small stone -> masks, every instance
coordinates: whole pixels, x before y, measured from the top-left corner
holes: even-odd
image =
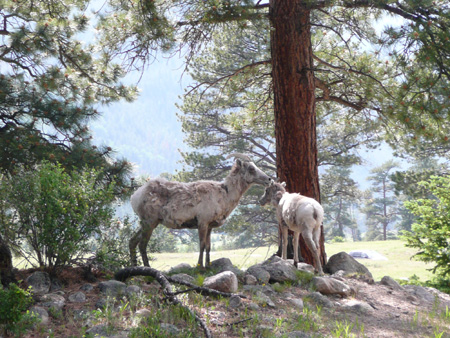
[[[86,295],[82,292],[80,291],[70,295],[69,297],[69,301],[75,303],[82,303],[86,301]]]
[[[239,296],[235,295],[234,295],[230,297],[229,303],[229,307],[232,308],[237,308],[241,306],[242,302],[241,298]]]

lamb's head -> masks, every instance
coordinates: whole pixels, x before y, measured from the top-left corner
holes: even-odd
[[[255,165],[247,155],[239,154],[240,153],[235,153],[228,156],[228,157],[235,157],[235,162],[231,170],[232,175],[240,175],[245,182],[249,185],[254,184],[260,184],[265,186],[269,186],[274,181]]]
[[[285,187],[286,183],[285,182],[279,183],[274,182],[267,187],[266,187],[264,195],[263,195],[259,201],[260,205],[264,206],[270,203],[274,206],[278,206],[279,202],[286,191]]]

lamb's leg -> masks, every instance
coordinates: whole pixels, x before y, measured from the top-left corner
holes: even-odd
[[[209,267],[211,265],[210,261],[210,257],[211,239],[211,234],[212,230],[210,227],[207,231],[206,242],[206,252],[205,267]]]
[[[287,259],[287,255],[288,237],[288,227],[283,225],[281,226],[282,242],[282,259]]]
[[[156,226],[158,225],[158,221],[157,221],[153,223],[143,223],[142,221],[142,232],[139,243],[139,248],[141,256],[144,266],[149,266],[149,262],[147,254],[147,246],[150,239],[153,231]]]
[[[297,268],[298,267],[299,257],[299,240],[300,232],[294,232],[293,237],[294,235],[293,241],[294,259],[294,264]]]
[[[307,230],[308,231],[303,232],[302,234],[306,244],[311,252],[313,256],[315,268],[317,272],[321,275],[323,275],[323,273],[322,269],[318,252],[318,247],[315,243],[313,239],[313,235],[312,232]]]
[[[132,266],[137,266],[136,248],[139,243],[142,233],[141,227],[131,238],[129,242],[129,247],[131,263]]]

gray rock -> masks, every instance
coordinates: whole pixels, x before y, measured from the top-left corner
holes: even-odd
[[[41,295],[45,294],[49,292],[51,287],[51,281],[49,276],[48,273],[40,271],[36,271],[26,279],[27,284],[32,287],[32,292],[37,295]]]
[[[388,276],[384,276],[381,280],[380,282],[381,284],[389,287],[394,290],[403,290],[402,286],[396,281],[392,278]]]
[[[258,281],[256,277],[251,274],[246,274],[244,278],[244,284],[247,285],[257,285],[258,283]],[[263,271],[265,271],[264,269]]]
[[[360,315],[366,315],[372,312],[373,312],[374,309],[367,303],[355,300],[352,300],[348,302],[343,306],[343,309],[352,311]]]
[[[230,297],[229,303],[229,307],[232,308],[237,308],[241,306],[242,304],[242,300],[238,295],[234,295]]]
[[[254,311],[258,311],[260,308],[258,304],[251,302],[248,306],[249,309]]]
[[[287,334],[287,338],[310,338],[312,337],[308,334],[304,332],[300,331],[294,331]],[[285,337],[284,335],[283,337]]]
[[[87,332],[86,333],[95,337],[98,335],[98,336],[107,337],[108,332],[107,331],[107,325],[105,324],[100,324],[95,326],[94,326],[85,331]]]
[[[364,275],[365,279],[368,283],[372,284],[374,283],[373,276],[367,268],[345,252],[341,252],[330,257],[327,263],[324,267],[324,272],[331,274],[333,274],[340,270],[344,270],[346,274],[353,274]]]
[[[311,280],[315,289],[322,294],[326,295],[330,295],[337,294],[342,296],[347,297],[352,294],[352,289],[344,283],[340,281],[330,277],[315,277]]]
[[[99,288],[101,293],[112,297],[119,297],[125,294],[125,291],[127,287],[125,283],[114,280],[108,280],[110,281],[101,282],[98,284],[98,288]]]
[[[297,268],[298,270],[306,272],[313,274],[315,273],[315,269],[314,266],[311,265],[306,263],[300,262],[299,261]]]
[[[292,299],[288,299],[290,303],[296,307],[297,309],[302,310],[303,310],[304,306],[304,303],[302,299],[296,298],[290,298]]]
[[[87,292],[92,291],[94,288],[92,284],[84,284],[84,285],[80,287],[80,290]]]
[[[178,329],[178,327],[172,324],[165,323],[161,323],[160,325],[161,329],[162,329],[167,332],[170,336],[175,336],[179,334],[180,333],[180,329]]]
[[[137,295],[141,293],[142,291],[142,290],[139,286],[135,285],[130,285],[125,289],[125,293],[128,297],[132,297],[133,295]]]
[[[187,263],[181,263],[177,265],[171,268],[170,268],[168,273],[171,274],[179,273],[179,272],[187,270],[193,268]]]
[[[107,304],[107,299],[105,298],[99,298],[97,302],[95,304],[95,308],[97,309],[101,309],[105,308],[105,307]]]
[[[254,265],[247,269],[247,273],[255,277],[258,283],[259,282],[261,284],[266,284],[269,282],[270,278],[270,273],[264,269],[261,265]]]
[[[276,307],[274,303],[271,298],[262,292],[260,291],[258,291],[255,296],[257,302],[263,306],[267,305],[268,306],[272,308],[274,308]]]
[[[233,268],[233,265],[230,259],[228,258],[220,258],[211,262],[211,268],[212,268],[219,271],[220,272],[227,271],[231,271],[227,269]]]
[[[270,295],[274,293],[274,291],[270,285],[271,284],[266,284],[268,285],[245,285],[241,288],[244,290],[249,292],[253,294],[256,294],[258,291],[263,292],[266,294]]]
[[[153,313],[149,310],[144,308],[142,309],[140,309],[136,311],[136,315],[140,317],[147,318],[151,316],[152,314]]]
[[[40,319],[40,323],[44,325],[47,325],[49,321],[49,315],[47,311],[47,310],[42,307],[38,306],[34,306],[30,308],[30,313],[35,315],[36,317]]]
[[[82,303],[86,301],[86,295],[81,291],[75,293],[70,295],[68,298],[70,302],[77,303]]]
[[[321,306],[325,308],[333,308],[334,306],[333,302],[332,302],[325,296],[318,292],[312,292],[306,297],[315,304]]]
[[[60,310],[64,307],[65,303],[65,301],[64,297],[55,293],[51,293],[53,294],[48,294],[44,295],[40,298],[41,306],[45,307],[46,308],[54,308],[58,310]]]
[[[182,283],[187,283],[194,284],[195,282],[195,278],[187,274],[181,273],[170,276],[170,277],[176,281]]]
[[[428,288],[416,285],[405,285],[404,287],[411,295],[415,296],[418,300],[422,300],[428,302],[434,302],[436,297],[434,293]]]
[[[217,290],[223,292],[233,293],[237,291],[238,287],[238,281],[236,276],[233,272],[229,271],[225,271],[210,277],[205,278],[203,285],[205,287]]]
[[[284,260],[279,260],[279,261],[262,266],[270,275],[270,282],[276,282],[297,281],[297,273],[296,275],[297,268],[292,264]]]

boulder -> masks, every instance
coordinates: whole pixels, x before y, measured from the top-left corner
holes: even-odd
[[[222,292],[233,293],[237,291],[238,287],[238,281],[236,276],[233,272],[229,271],[225,271],[210,277],[205,278],[203,285],[205,287],[217,290]]]
[[[47,325],[49,321],[49,315],[47,311],[47,310],[42,307],[38,306],[34,306],[30,308],[30,313],[35,315],[36,317],[40,319],[40,323],[44,325]]]
[[[349,286],[342,282],[333,278],[329,277],[315,277],[311,280],[315,289],[322,294],[326,295],[330,295],[337,294],[346,297],[352,294],[352,290]]]
[[[80,291],[70,295],[68,299],[69,299],[70,302],[77,303],[82,303],[86,301],[86,295],[82,292]]]
[[[254,265],[247,269],[247,273],[255,277],[258,283],[262,284],[266,284],[269,282],[270,278],[270,273],[263,268],[262,265]]]
[[[230,259],[223,257],[225,258],[220,258],[215,260],[211,262],[211,268],[220,272],[226,271],[230,271],[229,269],[233,268],[233,265]]]
[[[270,274],[270,282],[274,283],[276,282],[297,281],[298,276],[296,275],[297,269],[294,265],[284,260],[281,260],[265,265],[260,266]]]
[[[367,283],[374,284],[373,276],[367,268],[345,252],[341,252],[330,257],[327,263],[324,267],[324,272],[331,274],[333,274],[342,269],[347,274],[352,274],[354,273],[364,275],[367,279]]]
[[[65,303],[65,301],[64,297],[58,294],[54,293],[50,294],[46,294],[44,295],[40,298],[41,306],[47,308],[53,308],[59,310],[60,310],[64,307]]]
[[[258,283],[258,281],[256,277],[251,274],[246,274],[244,278],[244,284],[247,285],[257,285]],[[270,279],[270,274],[269,277]],[[264,269],[263,271],[265,271]]]
[[[100,292],[106,295],[113,297],[118,297],[125,294],[125,291],[127,287],[125,283],[114,280],[110,280],[108,281],[100,282],[98,285]]]
[[[25,280],[32,289],[32,292],[37,295],[41,295],[45,294],[49,292],[51,287],[51,280],[49,274],[45,272],[40,271],[36,271]]]
[[[168,273],[171,274],[180,273],[180,272],[188,270],[192,268],[188,263],[181,263],[169,269]]]
[[[374,310],[368,303],[356,300],[351,300],[349,301],[343,305],[343,309],[348,310],[354,312],[359,315],[365,315],[370,314]]]
[[[232,308],[237,308],[241,306],[242,304],[242,299],[238,295],[234,295],[230,297],[229,302],[229,307]]]
[[[396,281],[392,278],[388,276],[384,276],[381,280],[380,283],[383,285],[387,286],[392,289],[395,290],[403,290],[402,286]]]
[[[315,304],[321,306],[325,308],[333,308],[334,306],[333,302],[332,302],[325,296],[318,292],[312,292],[306,297],[310,300]]]
[[[171,276],[170,277],[177,282],[184,283],[194,284],[195,282],[195,278],[187,274],[183,273],[179,273]]]

